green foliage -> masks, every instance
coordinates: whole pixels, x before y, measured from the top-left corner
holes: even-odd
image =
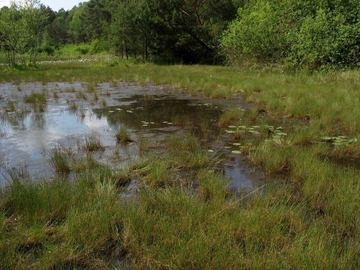
[[[37,0],[28,0],[30,1],[16,3],[14,0],[9,8],[2,9],[0,16],[0,49],[4,51],[6,54],[9,66],[14,67],[18,64],[17,56],[21,55],[23,59],[23,66],[25,66],[25,56],[28,60],[30,65],[35,66],[38,49],[47,19],[47,14],[40,9],[40,2]]]
[[[360,9],[357,1],[323,1],[311,2],[307,0],[298,1],[286,0],[271,2],[260,0],[251,0],[243,9],[239,9],[238,16],[228,27],[221,39],[222,48],[230,63],[243,64],[247,62],[255,63],[286,63],[295,67],[303,68],[309,71],[327,66],[338,67],[356,67],[359,61],[360,53],[359,46],[360,34],[359,27]]]
[[[319,9],[315,17],[307,17],[302,23],[298,32],[294,34],[294,39],[292,40],[289,58],[298,65],[309,70],[316,69],[327,65],[345,67],[355,67],[358,63],[360,55],[360,47],[359,43],[360,37],[360,26],[359,22],[352,24],[348,24],[343,14]]]
[[[279,23],[279,15],[275,7],[269,2],[264,2],[260,1],[250,9],[249,8],[239,9],[238,18],[230,24],[222,39],[222,45],[229,61],[234,63],[244,61],[246,57],[249,60],[257,62],[269,62],[278,60],[282,55],[286,42],[284,34]]]

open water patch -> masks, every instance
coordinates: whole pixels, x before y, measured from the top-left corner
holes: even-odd
[[[59,145],[65,148],[72,149],[73,155],[80,154],[79,144],[91,136],[98,138],[103,147],[102,151],[94,154],[95,158],[100,162],[117,166],[124,164],[139,157],[139,144],[144,139],[155,142],[159,145],[170,136],[190,133],[197,136],[203,146],[211,152],[221,153],[224,158],[224,173],[230,180],[229,188],[237,190],[245,188],[253,189],[256,185],[252,178],[249,167],[242,156],[235,155],[221,145],[225,144],[226,139],[217,125],[219,119],[223,112],[224,104],[220,101],[204,99],[168,93],[166,87],[142,86],[121,83],[113,86],[103,83],[95,91],[98,101],[93,100],[94,93],[86,92],[86,87],[80,83],[49,83],[48,85],[34,84],[24,84],[17,87],[11,84],[0,84],[0,186],[5,186],[11,182],[12,177],[26,175],[32,180],[43,179],[48,179],[55,175],[50,155],[51,149]],[[46,93],[47,99],[46,105],[42,111],[38,111],[23,102],[23,96],[36,91]],[[125,145],[119,145],[116,140],[115,133],[124,126],[130,134],[132,143]],[[114,161],[114,151],[121,158]],[[82,100],[75,94],[82,91]]]

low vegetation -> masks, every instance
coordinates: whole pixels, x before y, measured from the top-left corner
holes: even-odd
[[[360,233],[360,215],[358,210],[360,186],[358,179],[360,150],[358,138],[360,129],[358,99],[360,84],[358,71],[307,74],[303,73],[289,74],[279,70],[243,70],[227,67],[205,66],[158,66],[150,64],[135,65],[121,62],[115,65],[105,61],[85,65],[75,62],[43,65],[39,71],[20,70],[3,73],[0,81],[65,81],[69,80],[86,82],[90,85],[103,81],[131,81],[139,83],[173,84],[173,91],[210,97],[241,98],[248,103],[248,109],[239,110],[240,99],[222,116],[218,124],[224,136],[229,136],[239,152],[246,154],[249,160],[266,174],[268,181],[259,185],[258,189],[234,194],[227,189],[227,181],[223,177],[217,154],[208,152],[194,136],[173,137],[166,140],[166,150],[155,152],[144,145],[141,158],[127,168],[116,171],[91,159],[91,152],[101,150],[99,140],[87,140],[81,149],[89,150],[87,157],[74,163],[67,153],[68,166],[62,158],[63,151],[54,152],[54,167],[59,171],[73,170],[74,182],[61,179],[31,183],[15,178],[12,185],[1,189],[0,212],[0,250],[2,267],[9,269],[33,268],[37,269],[64,268],[97,269],[101,268],[170,269],[359,269],[360,246],[357,238]],[[130,180],[139,182],[134,201],[118,194],[126,194]]]
[[[131,141],[130,135],[128,129],[124,126],[123,126],[116,132],[115,136],[117,141],[118,142],[123,144]]]

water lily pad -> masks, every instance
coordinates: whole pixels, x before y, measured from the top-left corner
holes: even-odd
[[[232,130],[225,130],[226,133],[230,134],[234,134],[236,132]]]
[[[239,150],[232,150],[232,153],[235,154],[240,154],[243,153]]]
[[[234,146],[240,146],[242,144],[240,143],[233,143]]]
[[[249,130],[249,133],[256,135],[260,135],[261,133],[259,131],[253,130]]]

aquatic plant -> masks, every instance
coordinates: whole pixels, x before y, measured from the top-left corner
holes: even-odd
[[[101,142],[99,138],[95,136],[91,136],[84,138],[83,143],[83,148],[84,150],[92,152],[93,151],[104,150],[104,147]]]
[[[130,135],[128,130],[126,126],[122,125],[118,131],[117,131],[115,135],[116,139],[119,143],[127,143],[131,141]]]
[[[59,146],[57,146],[50,150],[50,157],[52,165],[53,165],[56,172],[61,173],[67,174],[68,173],[71,171],[69,164],[67,155],[64,150],[63,147]]]
[[[37,104],[46,103],[46,94],[44,92],[40,93],[39,93],[34,92],[29,95],[25,95],[24,98],[24,102],[27,103]]]
[[[84,100],[87,100],[88,98],[86,94],[82,91],[77,91],[76,94],[76,98]]]

